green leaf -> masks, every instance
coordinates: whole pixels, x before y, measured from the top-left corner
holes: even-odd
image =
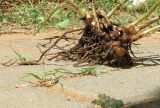
[[[41,80],[45,77],[44,73],[40,72],[33,72],[31,73],[26,73],[26,77],[31,76],[39,80]]]
[[[123,106],[123,101],[121,100],[117,100],[117,107],[119,107]]]
[[[66,28],[70,25],[70,20],[68,19],[64,19],[64,20],[60,22],[55,25],[57,27],[55,28],[62,29],[62,30]]]

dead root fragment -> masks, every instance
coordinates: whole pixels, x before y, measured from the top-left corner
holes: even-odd
[[[41,64],[35,61],[22,61],[17,63],[19,65],[37,65]]]
[[[9,61],[2,63],[1,64],[1,65],[6,66],[10,66],[14,65],[17,61],[17,60],[10,59]]]
[[[20,65],[37,65],[41,64],[35,61],[26,61],[14,60],[12,59],[6,62],[0,64],[2,65],[5,66]]]
[[[66,34],[78,31],[83,30],[82,28],[78,29],[69,31],[66,32],[62,35],[55,41],[53,45],[52,45],[43,52],[37,61],[38,62],[40,62],[47,52],[49,52],[52,48],[56,46],[59,41],[64,37],[66,36]]]

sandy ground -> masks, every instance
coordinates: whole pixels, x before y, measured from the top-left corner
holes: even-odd
[[[17,66],[5,67],[1,65],[0,66],[0,108],[62,108],[85,108],[90,107],[91,100],[96,98],[99,93],[103,93],[107,95],[118,99],[122,99],[125,103],[132,102],[137,102],[154,98],[160,97],[160,65],[160,40],[159,33],[156,33],[144,38],[137,42],[142,45],[133,48],[135,53],[137,57],[141,57],[144,58],[136,62],[133,67],[121,69],[122,68],[115,68],[104,66],[96,66],[97,72],[102,74],[95,76],[87,76],[71,78],[63,79],[62,81],[64,88],[64,90],[61,89],[59,85],[55,86],[51,88],[37,88],[30,85],[20,88],[15,88],[15,84],[27,84],[20,78],[24,73],[38,71],[43,71],[52,70],[57,68],[61,68],[69,70],[73,72],[78,72],[76,71],[82,67],[77,68],[73,67],[73,63],[69,61],[65,61],[53,62],[49,65],[21,66]],[[30,59],[38,59],[40,54],[38,48],[36,47],[37,43],[44,42],[42,39],[46,37],[50,37],[61,34],[61,32],[54,30],[34,36],[29,33],[14,33],[8,34],[8,33],[0,35],[0,62],[2,63],[12,58],[17,58],[13,52],[11,46],[16,50],[26,57]],[[158,107],[152,107],[155,108],[160,108]]]

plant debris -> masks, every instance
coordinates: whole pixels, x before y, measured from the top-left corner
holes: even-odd
[[[130,65],[130,67],[133,63],[132,56],[135,57],[134,52],[133,54],[132,48],[133,42],[134,42],[138,40],[147,34],[154,31],[159,28],[160,28],[160,25],[154,27],[149,29],[146,29],[149,25],[159,20],[159,16],[146,21],[145,23],[139,24],[144,20],[156,9],[159,4],[160,6],[160,1],[159,1],[154,5],[143,15],[138,18],[138,19],[127,25],[118,25],[112,22],[111,18],[117,9],[118,10],[127,0],[125,0],[114,8],[107,14],[92,2],[90,3],[92,7],[92,11],[88,12],[84,11],[83,9],[79,8],[77,4],[71,0],[67,0],[68,4],[69,2],[73,8],[78,11],[81,16],[81,20],[84,22],[85,26],[81,32],[80,33],[81,37],[76,45],[68,50],[63,50],[65,49],[60,47],[58,48],[64,51],[62,51],[52,55],[54,56],[52,58],[51,56],[48,60],[56,59],[61,60],[61,59],[66,60],[70,60],[78,62],[73,66],[78,66],[84,63],[89,63],[86,65],[93,65],[98,64],[114,66],[119,66]],[[61,36],[52,44],[48,47],[47,47],[45,51],[41,51],[42,55],[40,57],[37,61],[37,62],[41,61],[43,57],[46,57],[49,52],[52,48],[57,47],[57,43],[62,39],[69,40],[66,38],[66,34],[82,30],[80,29],[76,29],[78,30],[73,30],[65,33]],[[43,47],[50,44],[52,40],[50,40],[48,44],[42,45]]]

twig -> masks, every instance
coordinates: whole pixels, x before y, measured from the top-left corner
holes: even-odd
[[[75,64],[72,66],[76,67],[80,64],[86,62],[86,60],[89,58],[85,58],[85,59],[79,61]]]
[[[69,31],[66,32],[62,35],[55,41],[53,45],[52,45],[47,49],[43,52],[37,61],[37,62],[41,61],[41,60],[45,54],[49,51],[62,39],[66,34],[71,33],[77,31],[83,30],[83,28],[79,28],[81,29],[77,29]]]
[[[52,56],[54,57],[48,58],[49,62],[50,61],[58,57],[64,53],[64,51],[60,52],[58,52],[57,55]]]
[[[52,40],[58,38],[59,38],[59,36],[55,36],[53,37],[45,38],[42,40]],[[72,40],[80,40],[77,38],[65,37],[65,36],[61,39],[67,40],[71,39]]]
[[[15,60],[12,62],[13,59],[10,60],[4,63],[0,63],[4,66],[10,66],[14,65],[17,61],[18,60]]]
[[[94,60],[89,63],[88,66],[92,66],[96,64],[97,63],[99,59],[95,60]]]
[[[16,64],[20,65],[37,65],[41,64],[37,62],[33,60],[34,61],[22,61],[19,63]]]

